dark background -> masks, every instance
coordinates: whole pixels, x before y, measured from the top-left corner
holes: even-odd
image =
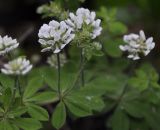
[[[40,15],[36,13],[36,8],[45,3],[49,2],[49,0],[0,0],[0,35],[5,36],[3,35],[8,35],[14,38],[17,38],[20,43],[20,46],[27,56],[30,56],[37,53],[40,53],[40,46],[38,43],[38,38],[37,34],[40,27],[43,23],[47,21],[47,19],[42,20]],[[156,47],[153,52],[152,59],[155,66],[160,70],[160,47],[159,43],[160,35],[160,0],[85,0],[87,1],[81,5],[91,9],[98,10],[102,5],[109,7],[115,7],[119,10],[117,16],[119,20],[125,23],[128,27],[130,32],[137,32],[141,29],[145,30],[147,36],[153,36],[156,43]],[[104,129],[105,120],[108,115],[104,115],[99,117],[89,117],[82,119],[80,119],[75,122],[73,122],[68,119],[70,125],[73,129],[78,128],[82,130],[94,129],[99,128]],[[69,5],[72,0],[68,0]],[[64,129],[67,130],[67,125]],[[74,9],[74,4],[73,7]]]
[[[25,47],[25,51],[28,47],[30,52],[34,51],[36,51],[32,49],[36,49],[37,37],[38,30],[41,25],[45,20],[41,21],[41,16],[36,13],[36,9],[41,5],[50,1],[48,0],[0,0],[0,35],[4,35],[8,34],[14,38],[18,38],[21,43],[22,48]],[[147,34],[155,37],[156,43],[159,43],[158,42],[160,34],[160,7],[159,9],[160,1],[158,0],[85,0],[87,1],[80,6],[83,6],[95,10],[100,8],[101,6],[114,7],[118,8],[118,18],[123,22],[127,24],[131,33],[131,31],[135,32],[141,29],[144,29]],[[77,1],[75,0],[63,0],[67,2],[66,6],[70,5],[73,2],[72,7],[76,9],[78,5],[74,5],[73,1]],[[157,46],[159,49],[158,45]]]

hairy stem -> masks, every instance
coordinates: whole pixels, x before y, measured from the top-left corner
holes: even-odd
[[[59,96],[61,97],[61,90],[60,86],[61,78],[60,79],[61,75],[61,72],[60,74],[61,69],[60,62],[60,56],[58,52],[57,57],[57,61],[58,69],[57,67],[58,72],[57,70],[58,80],[58,82],[57,83]]]
[[[84,74],[84,62],[83,49],[81,49],[80,56],[80,69],[82,69],[81,72],[81,85],[84,86],[85,85]]]

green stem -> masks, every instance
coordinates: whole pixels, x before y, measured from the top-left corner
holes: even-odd
[[[58,52],[57,56],[57,60],[58,70],[57,68],[58,72],[57,70],[58,78],[58,84],[57,82],[58,89],[59,97],[61,97],[61,90],[60,85],[61,79],[61,75],[60,70],[61,72],[60,60],[60,56]]]
[[[75,77],[74,81],[73,82],[73,86],[72,84],[71,88],[67,89],[63,95],[64,96],[68,94],[71,90],[75,88],[76,84],[78,81],[81,75],[82,69],[83,71],[84,65],[87,63],[85,62],[84,61],[80,68],[76,76]]]
[[[15,84],[13,90],[13,97],[15,98],[17,88],[18,84],[18,76],[16,76],[15,79]]]
[[[83,67],[84,62],[83,49],[81,49],[80,56],[80,68],[82,68],[81,73],[81,83],[83,87],[85,85],[84,74],[84,65]]]
[[[14,95],[16,93],[16,89],[18,89],[21,99],[22,98],[22,94],[23,96],[22,91],[20,84],[18,75],[17,77],[16,75],[15,82]]]
[[[16,93],[18,85],[18,76],[15,76],[15,82],[13,90],[12,101],[13,104],[14,102],[16,97]]]

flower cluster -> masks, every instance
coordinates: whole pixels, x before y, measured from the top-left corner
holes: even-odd
[[[12,39],[12,38],[7,36],[1,37],[0,35],[0,55],[3,55],[13,50],[19,46],[19,44],[16,39]]]
[[[52,21],[48,23],[50,24],[45,24],[40,28],[39,33],[38,35],[40,39],[39,38],[39,43],[45,48],[41,50],[43,51],[41,52],[49,51],[53,51],[53,53],[58,53],[69,43],[74,39],[75,35],[75,34],[72,33],[72,29],[68,26],[67,25],[64,21],[61,21],[60,23],[54,20],[52,20]]]
[[[90,34],[92,39],[94,39],[101,34],[102,28],[100,25],[101,21],[100,19],[96,19],[95,21],[96,15],[96,13],[94,12],[90,12],[88,9],[80,8],[78,10],[77,8],[76,15],[74,13],[70,13],[69,16],[70,18],[67,19],[66,22],[73,30],[78,30],[82,29],[83,25],[91,26],[92,28],[91,32]]]
[[[149,54],[151,50],[155,47],[155,43],[153,42],[153,38],[151,37],[147,39],[146,38],[146,37],[143,31],[140,31],[139,35],[135,34],[133,34],[125,35],[124,38],[123,37],[125,43],[127,43],[127,45],[120,45],[120,49],[123,51],[127,51],[129,53],[128,58],[130,58],[134,60],[136,60],[140,59],[140,56],[141,54],[145,56]]]
[[[76,43],[78,47],[79,47],[82,49],[83,53],[88,60],[88,54],[90,58],[93,54],[98,53],[98,51],[101,51],[101,45],[100,43],[96,44],[94,44],[94,39],[101,34],[102,28],[100,25],[101,24],[101,20],[100,19],[96,19],[96,13],[87,9],[83,8],[79,8],[78,10],[77,8],[76,14],[72,13],[69,13],[69,17],[65,20],[60,22],[58,22],[54,20],[50,21],[49,24],[45,24],[40,28],[38,36],[39,36],[39,42],[43,47],[42,52],[49,51],[51,51],[56,54],[57,53],[61,52],[62,49],[68,44],[72,42],[72,43]],[[86,51],[87,53],[87,54],[85,53]]]
[[[56,68],[57,69],[58,68],[57,57],[55,55],[51,55],[51,56],[47,58],[47,63],[51,66]],[[58,55],[60,56],[60,65],[62,68],[67,61],[66,56],[63,54]]]
[[[5,67],[1,69],[1,72],[8,75],[24,75],[28,73],[32,68],[32,65],[31,65],[29,60],[25,60],[27,59],[23,57],[20,57],[16,59],[12,61],[11,61],[3,66]]]
[[[21,57],[12,61],[8,61],[10,62],[6,64],[4,64],[4,66],[1,70],[2,73],[9,75],[24,75],[29,72],[32,68],[32,65],[30,65],[30,62],[24,58]],[[16,39],[12,39],[12,38],[7,36],[1,37],[0,35],[0,55],[4,55],[10,52],[15,49],[19,46],[19,44]]]

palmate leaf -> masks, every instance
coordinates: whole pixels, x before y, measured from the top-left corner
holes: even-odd
[[[130,85],[135,88],[141,91],[143,91],[147,89],[149,85],[149,81],[148,76],[145,72],[146,71],[141,70],[137,70],[136,72],[136,76],[129,79],[129,85]]]
[[[44,80],[45,82],[52,90],[57,91],[57,75],[56,77],[57,72],[54,68],[50,67],[47,68],[43,70],[45,70],[44,75]]]
[[[13,88],[14,86],[14,79],[6,75],[2,74],[0,74],[0,80],[4,88]]]
[[[29,75],[29,80],[31,80],[36,77],[37,77],[51,88],[54,90],[57,90],[57,82],[56,71],[57,73],[56,69],[55,69],[52,67],[46,66],[42,66],[44,67],[38,67],[32,70],[32,71]]]
[[[5,110],[6,110],[10,107],[11,103],[12,96],[12,92],[10,88],[7,88],[4,92],[4,94],[2,96],[2,103]]]
[[[6,120],[7,121],[1,121],[0,124],[0,130],[19,130],[19,128],[10,122]]]
[[[44,83],[44,82],[48,84],[50,86],[52,86],[52,87],[50,87],[55,90],[55,86],[54,85],[56,79],[54,81],[54,73],[52,69],[48,67],[41,67],[39,68],[34,70],[35,73],[31,74],[31,78],[32,77],[29,82],[24,92],[23,99],[24,102],[35,102],[39,104],[44,104],[54,102],[58,100],[58,98],[56,97],[58,97],[56,92],[52,91],[38,92],[41,87],[43,87]],[[54,89],[53,87],[53,85],[54,87]]]
[[[147,101],[156,105],[159,104],[160,98],[160,91],[152,88],[149,88],[148,91],[143,92],[143,98],[147,100]]]
[[[160,120],[159,111],[153,111],[154,107],[149,104],[146,104],[145,106],[145,110],[144,108],[142,112],[144,116],[144,118],[146,122],[150,127],[151,128],[154,130],[159,130],[159,124]]]
[[[72,94],[65,98],[67,99],[67,100],[73,103],[78,104],[78,103],[85,104],[88,108],[88,109],[100,111],[104,107],[104,103],[102,99],[98,94],[98,96],[92,95],[91,94],[92,92],[87,93],[89,94],[85,94],[82,92],[77,92],[76,94],[76,92]]]
[[[43,104],[41,105],[45,104],[55,102],[59,100],[59,98],[56,92],[48,91],[44,91],[46,92],[39,92],[34,95],[31,97],[27,99],[25,99],[25,102],[35,102],[37,104]]]
[[[120,22],[116,21],[117,22],[111,22],[109,25],[109,30],[112,34],[117,35],[121,35],[126,33],[127,31],[127,27],[125,26],[126,25]]]
[[[91,82],[84,85],[86,86],[72,92],[72,95],[76,95],[87,96],[95,96],[93,97],[97,96],[95,97],[101,96],[106,93],[106,89],[105,89],[99,85],[97,84],[93,81],[91,81]]]
[[[129,84],[133,87],[137,88],[138,90],[143,91],[147,89],[149,84],[148,78],[146,79],[138,78],[134,77],[129,80]]]
[[[102,77],[104,78],[99,78],[95,79],[89,83],[86,84],[85,87],[78,89],[71,90],[64,98],[64,101],[69,111],[74,115],[78,117],[82,117],[92,115],[93,113],[93,111],[101,111],[104,107],[105,106],[103,101],[101,97],[103,95],[107,92],[115,93],[115,91],[119,93],[118,95],[121,94],[121,91],[118,90],[123,90],[124,87],[124,83],[120,80],[123,79],[123,75],[119,80],[115,77],[112,77],[108,78],[104,76]],[[117,91],[117,87],[119,88]]]
[[[129,102],[125,102],[123,105],[124,108],[127,113],[131,116],[137,118],[143,118],[143,113],[142,112],[144,109],[142,102],[136,101],[131,101]]]
[[[66,111],[65,104],[61,101],[56,107],[54,113],[53,113],[51,121],[53,126],[57,129],[57,130],[63,126],[66,120]]]
[[[97,89],[98,88],[102,90],[107,93],[107,95],[111,96],[112,98],[116,98],[120,96],[122,93],[127,82],[126,81],[127,77],[125,75],[121,74],[114,75],[114,76],[110,74],[106,75],[102,75],[102,77],[94,79],[93,83],[97,85]]]
[[[37,105],[31,104],[30,104],[26,107],[28,107],[28,112],[32,118],[33,118],[40,121],[47,121],[49,118],[48,112],[43,108]]]
[[[118,40],[111,40],[105,41],[104,48],[105,48],[105,52],[110,56],[115,58],[123,56],[122,55],[122,51],[119,49],[119,45],[123,44],[123,41],[120,39],[116,39]]]
[[[26,88],[25,89],[24,93],[23,98],[26,99],[34,95],[43,85],[43,79],[42,81],[40,77],[36,77],[32,79],[31,79],[28,84]]]
[[[37,130],[41,128],[42,128],[42,126],[40,122],[35,119],[31,118],[16,118],[18,119],[14,119],[12,122],[12,123],[22,129],[27,130]]]
[[[92,115],[92,112],[90,108],[88,108],[88,105],[84,104],[81,102],[77,103],[79,102],[74,101],[71,99],[72,100],[67,99],[66,98],[65,103],[69,111],[74,115],[78,117],[83,117],[87,116]]]
[[[102,18],[105,22],[105,24],[109,22],[112,22],[116,20],[116,18],[117,10],[114,8],[108,9],[105,7],[103,5],[97,13],[98,16]]]
[[[91,93],[87,95],[86,93],[86,95],[82,92],[76,92],[72,94],[71,94],[64,98],[66,99],[64,100],[67,107],[71,113],[78,117],[82,117],[90,115],[92,115],[93,110],[98,111],[102,110],[103,106],[104,108],[104,103],[100,97],[99,96],[95,96],[93,95],[92,97]]]
[[[143,120],[133,119],[130,121],[130,129],[133,130],[150,130],[150,128],[148,124],[146,124],[148,123]]]
[[[129,85],[133,87],[142,92],[143,92],[149,88],[149,87],[151,88],[160,89],[160,85],[158,83],[159,76],[155,69],[154,69],[152,65],[148,64],[143,64],[141,67],[136,70],[136,72],[135,76],[129,79]]]
[[[111,121],[112,129],[115,130],[129,130],[129,119],[125,112],[121,109],[119,108],[117,108],[112,117]]]
[[[9,117],[13,117],[11,118],[15,117],[18,117],[26,113],[27,111],[27,107],[23,106],[17,106],[17,108],[11,109],[8,113]]]

